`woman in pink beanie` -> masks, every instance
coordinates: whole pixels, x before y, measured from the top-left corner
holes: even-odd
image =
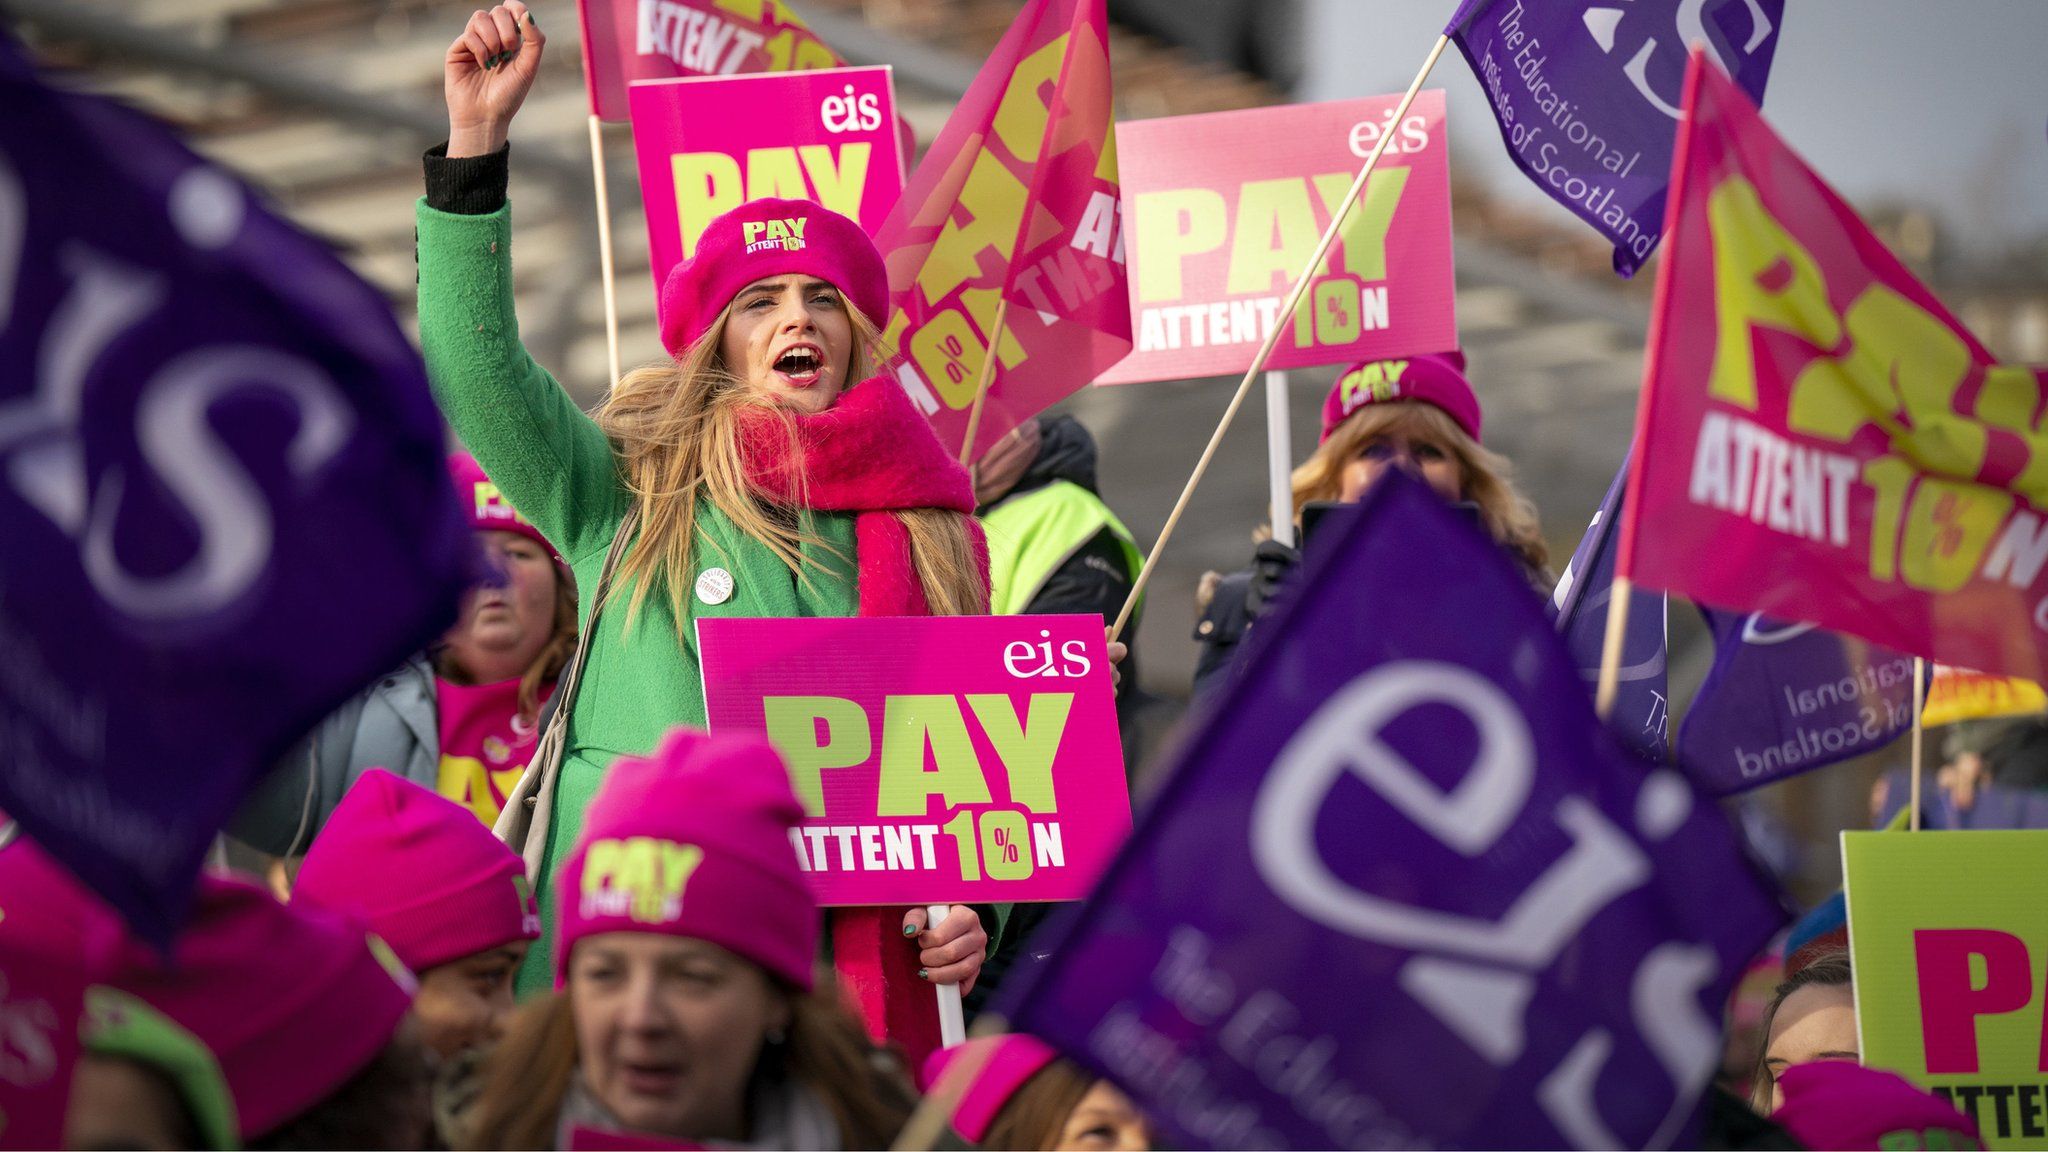
[[[443,59],[450,142],[426,156],[427,193],[417,210],[419,331],[430,380],[446,418],[507,496],[559,550],[585,592],[582,690],[561,703],[568,722],[562,759],[524,777],[497,830],[526,857],[548,927],[558,922],[557,878],[579,838],[585,811],[615,758],[648,753],[671,727],[706,723],[694,622],[709,617],[950,615],[988,610],[986,544],[975,521],[972,482],[882,365],[888,288],[883,259],[857,223],[807,200],[760,200],[739,205],[705,227],[690,258],[666,274],[658,317],[668,358],[625,374],[590,416],[522,348],[513,309],[511,224],[506,198],[509,126],[537,75],[546,40],[520,0],[474,13]],[[881,920],[882,910],[853,910],[835,916],[836,954],[852,979],[881,984],[873,965],[923,971],[936,983],[972,983],[989,940],[980,916],[964,906],[932,926],[921,908]],[[522,994],[543,988],[555,963],[544,935],[519,977]]]
[[[95,1009],[80,1080],[100,1075],[98,1065],[115,1052],[171,1070],[202,1133],[215,1143],[237,1133],[244,1148],[420,1148],[430,1139],[429,1059],[408,1016],[414,981],[387,948],[352,920],[312,908],[285,907],[255,885],[209,874],[201,879],[194,912],[167,960],[142,941],[130,939],[93,1001]],[[118,1100],[96,1093],[99,1108],[118,1107]]]
[[[412,1009],[426,1045],[445,1061],[495,1042],[513,1009],[513,976],[539,930],[538,913],[520,861],[462,806],[380,769],[372,769],[348,792],[305,857],[293,891],[293,902],[353,917],[385,941],[420,981]]]
[[[1143,1152],[1152,1147],[1153,1133],[1149,1120],[1121,1090],[1107,1080],[1095,1079],[1031,1035],[1013,1034],[979,1039],[935,1053],[926,1064],[927,1092],[955,1098],[951,1127],[968,1143],[979,1148],[1045,1150],[1052,1152]]]
[[[619,760],[589,809],[585,833],[562,870],[554,994],[524,1008],[490,1064],[472,1138],[478,1148],[566,1147],[576,1128],[637,1132],[672,1141],[766,1148],[884,1147],[907,1117],[913,1098],[899,1063],[876,1048],[815,977],[820,919],[788,839],[802,813],[780,756],[761,739],[679,729],[647,760]]]
[[[1533,504],[1516,488],[1508,460],[1481,443],[1483,414],[1475,392],[1464,373],[1461,353],[1363,361],[1340,374],[1324,402],[1318,448],[1292,475],[1294,516],[1304,535],[1317,513],[1333,504],[1355,504],[1386,469],[1398,468],[1423,481],[1442,498],[1467,510],[1495,541],[1517,560],[1533,586],[1549,594],[1548,552]],[[1202,646],[1195,678],[1196,692],[1206,692],[1224,673],[1245,630],[1264,613],[1278,587],[1299,563],[1301,549],[1261,538],[1251,567],[1228,575],[1206,574],[1199,590],[1196,638]]]

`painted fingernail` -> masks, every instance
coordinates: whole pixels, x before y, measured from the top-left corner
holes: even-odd
[[[537,21],[532,13],[529,11],[526,15],[526,21],[529,26],[537,29]]]
[[[920,968],[917,974],[920,979],[929,982],[931,978],[928,969]]]
[[[903,933],[905,937],[913,937],[917,935],[920,930],[913,924],[905,924],[903,927]]]

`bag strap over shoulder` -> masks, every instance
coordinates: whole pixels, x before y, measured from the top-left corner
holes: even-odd
[[[590,614],[559,684],[553,715],[536,745],[535,751],[494,825],[493,832],[524,859],[528,881],[537,883],[548,837],[556,781],[565,751],[567,722],[579,689],[581,676],[602,611],[612,590],[615,573],[638,527],[640,507],[636,500],[622,519],[600,571]],[[537,826],[542,834],[533,835]]]

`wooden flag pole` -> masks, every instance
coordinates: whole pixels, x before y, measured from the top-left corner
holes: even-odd
[[[967,426],[960,453],[960,464],[971,467],[973,460],[972,450],[978,431],[1004,332],[1009,301],[1006,296],[999,299],[983,363],[978,374],[974,397],[970,408]]]
[[[1295,281],[1273,324],[1212,434],[1180,496],[1174,504],[1109,633],[1108,640],[1113,643],[1121,636],[1171,537],[1240,407],[1263,371],[1286,326],[1291,323],[1308,286],[1325,259],[1351,208],[1361,195],[1378,161],[1394,134],[1382,133],[1344,198],[1333,209],[1333,216],[1305,269]],[[1394,111],[1392,122],[1399,125],[1450,40],[1441,34]]]
[[[589,138],[591,148],[603,286],[609,374],[608,389],[616,387],[621,375],[617,307],[608,187],[603,151],[600,116],[593,114],[588,117]]]
[[[1607,620],[1603,637],[1602,652],[1595,696],[1596,713],[1604,722],[1611,714],[1618,690],[1619,666],[1622,657],[1630,602],[1632,597],[1632,582],[1626,578],[1617,576],[1611,581]]]
[[[1914,684],[1910,763],[1910,806],[1909,831],[1919,831],[1922,827],[1923,717],[1925,694],[1925,659],[1916,656],[1914,660]]]

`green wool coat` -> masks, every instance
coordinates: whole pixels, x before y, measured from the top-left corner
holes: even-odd
[[[508,501],[536,526],[572,568],[579,588],[579,625],[587,629],[602,562],[630,505],[608,438],[521,346],[513,303],[509,204],[483,216],[439,212],[420,200],[417,210],[419,336],[434,394],[449,423]],[[765,546],[741,532],[717,509],[701,502],[697,520],[701,536],[687,580],[710,567],[724,568],[734,579],[731,597],[714,606],[692,592],[680,630],[664,587],[649,590],[626,638],[631,587],[616,587],[594,634],[579,691],[569,713],[565,751],[537,893],[544,928],[518,978],[520,996],[551,987],[557,900],[555,873],[572,850],[605,767],[619,756],[646,754],[674,726],[706,723],[694,622],[699,617],[855,616],[858,606],[854,520],[851,513],[815,513],[810,528],[835,552],[813,552],[822,569],[803,582]]]

